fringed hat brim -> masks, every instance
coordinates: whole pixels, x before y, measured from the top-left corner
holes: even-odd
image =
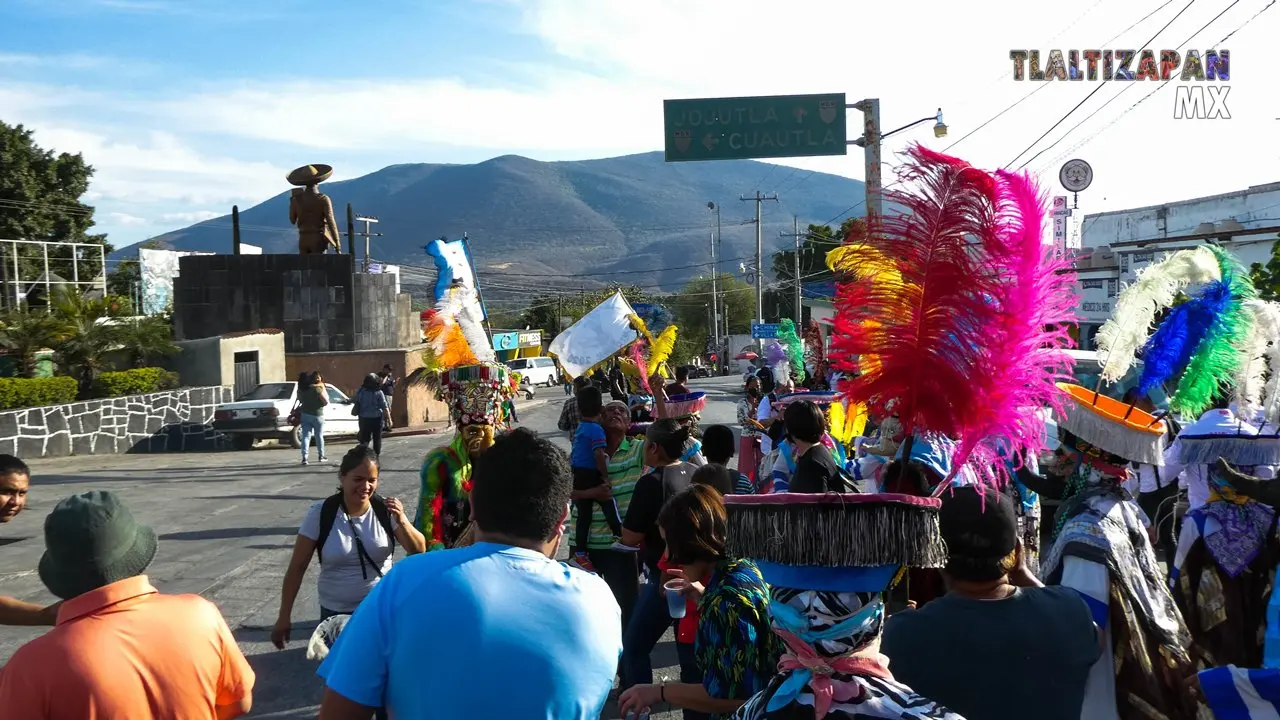
[[[811,402],[821,407],[827,406],[839,400],[839,395],[835,392],[795,392],[778,397],[776,401],[771,403],[771,407],[780,408],[784,408],[793,402],[806,401]]]
[[[1163,421],[1126,403],[1104,395],[1098,395],[1084,387],[1067,383],[1059,383],[1059,387],[1068,394],[1068,401],[1063,404],[1063,413],[1059,420],[1059,426],[1097,448],[1130,461],[1157,466],[1163,466],[1166,427]]]
[[[706,406],[706,394],[702,392],[675,395],[669,398],[665,404],[666,416],[674,418],[681,418],[702,412]]]
[[[1272,436],[1237,435],[1213,435],[1209,436],[1179,436],[1179,461],[1185,465],[1212,465],[1221,457],[1233,465],[1251,466],[1280,464],[1280,438]]]
[[[725,498],[728,521],[728,542],[730,555],[790,566],[814,566],[832,568],[866,568],[894,565],[927,568],[943,567],[946,561],[946,547],[941,537],[938,513],[941,500],[893,494],[782,494],[766,495],[732,495]]]

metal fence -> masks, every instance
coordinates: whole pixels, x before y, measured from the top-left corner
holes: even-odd
[[[43,293],[43,304],[47,307],[55,288],[100,289],[105,296],[107,291],[105,245],[92,243],[0,239],[0,303],[6,309],[21,309],[30,305],[29,297]]]

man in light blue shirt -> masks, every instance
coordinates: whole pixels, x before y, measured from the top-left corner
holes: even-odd
[[[524,427],[502,436],[474,465],[471,498],[477,543],[469,547],[413,556],[399,562],[362,602],[318,671],[327,684],[320,715],[323,720],[367,720],[383,706],[394,718],[532,718],[596,720],[611,690],[621,650],[620,610],[608,586],[598,577],[552,560],[567,521],[572,477],[565,453]]]

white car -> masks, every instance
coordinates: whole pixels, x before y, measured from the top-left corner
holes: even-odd
[[[213,426],[215,430],[231,437],[234,447],[241,450],[251,449],[257,439],[273,439],[284,440],[294,447],[300,447],[300,428],[290,425],[288,418],[295,405],[297,392],[297,382],[263,383],[234,402],[220,405],[216,408]],[[324,437],[358,435],[358,419],[350,413],[353,401],[333,385],[325,385],[330,403],[324,407]]]
[[[531,358],[519,358],[508,361],[504,364],[512,371],[520,373],[522,377],[522,383],[527,383],[531,385],[543,385],[550,387],[560,383],[560,374],[554,359],[547,357],[535,357]]]

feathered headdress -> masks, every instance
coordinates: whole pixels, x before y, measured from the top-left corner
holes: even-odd
[[[1222,303],[1209,328],[1189,359],[1170,404],[1171,410],[1188,415],[1197,415],[1212,406],[1215,396],[1231,386],[1243,368],[1254,317],[1246,304],[1256,297],[1256,291],[1247,273],[1229,253],[1216,245],[1206,247],[1214,255],[1219,267],[1220,284],[1226,287],[1226,301]]]
[[[430,353],[430,369],[437,370],[495,362],[496,356],[483,327],[483,322],[475,292],[463,284],[455,284],[450,286],[429,316],[426,337]]]
[[[803,382],[805,378],[804,349],[803,344],[796,330],[794,322],[788,317],[781,320],[777,335],[777,339],[786,351],[793,376],[796,382]]]
[[[859,237],[857,242],[849,242],[828,252],[825,262],[837,277],[836,303],[854,306],[861,302],[871,283],[883,283],[890,286],[900,285],[904,282],[895,262],[875,248],[860,241],[864,238]],[[832,349],[829,359],[833,368],[845,374],[878,372],[878,358],[873,355],[862,357],[850,352],[844,340],[848,335],[849,328],[842,325],[843,319],[837,315],[831,339]],[[869,330],[878,326],[876,320],[864,317],[861,322]]]
[[[649,380],[656,372],[662,377],[668,377],[665,362],[669,360],[674,350],[679,327],[668,323],[657,337],[653,336],[646,321],[638,315],[631,315],[629,319],[632,326],[640,336],[629,348],[629,361],[644,375],[640,380],[643,387],[650,392]]]
[[[1250,377],[1240,384],[1245,388],[1246,395],[1242,400],[1242,405],[1248,405],[1255,415],[1261,409],[1266,423],[1275,425],[1280,418],[1280,304],[1258,300],[1247,303],[1254,315],[1253,336],[1247,348],[1248,355],[1246,372]],[[1263,367],[1268,377],[1262,391],[1260,402],[1255,401],[1252,394],[1256,385],[1255,374],[1259,372],[1259,367]]]
[[[1169,256],[1163,262],[1145,268],[1139,272],[1134,283],[1126,287],[1117,299],[1112,317],[1099,330],[1096,337],[1097,346],[1107,355],[1101,374],[1102,380],[1112,383],[1122,379],[1132,366],[1136,353],[1146,343],[1151,327],[1159,313],[1173,304],[1179,293],[1222,279],[1221,268],[1218,258],[1207,245],[1192,249],[1179,251]]]
[[[1054,383],[1070,371],[1066,327],[1074,318],[1074,278],[1064,261],[1052,259],[1043,243],[1044,200],[1028,175],[984,172],[960,160],[916,146],[910,149],[902,178],[915,189],[887,193],[891,201],[906,208],[906,213],[885,218],[871,228],[865,243],[893,263],[874,279],[840,283],[836,299],[836,330],[831,356],[838,366],[861,366],[861,374],[844,380],[841,389],[851,404],[866,403],[880,413],[894,400],[907,437],[932,434],[959,439],[952,463],[955,473],[968,462],[986,480],[999,483],[1008,474],[1001,453],[1039,452],[1044,446],[1044,421],[1040,408],[1061,406],[1062,398]]]

